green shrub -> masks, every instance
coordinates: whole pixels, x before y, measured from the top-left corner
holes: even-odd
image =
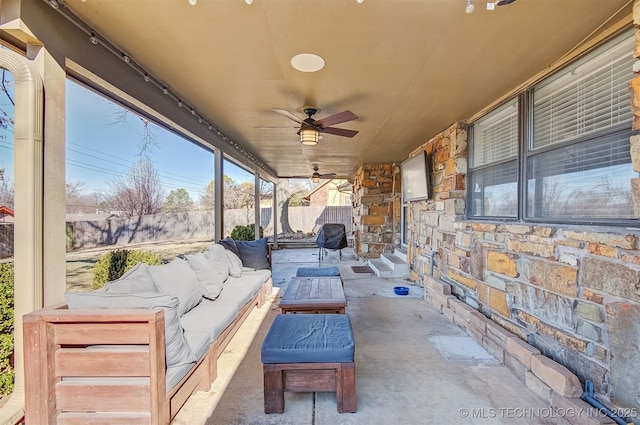
[[[157,265],[161,264],[160,258],[155,254],[150,252],[135,250],[118,249],[108,253],[99,258],[93,269],[93,276],[91,286],[92,289],[98,289],[104,286],[106,282],[118,279],[128,270],[140,262],[143,262],[149,265]]]
[[[2,263],[0,266],[0,396],[4,396],[9,394],[13,391],[14,379],[13,361],[14,341],[14,276],[13,263]]]
[[[235,240],[250,241],[255,240],[255,224],[248,224],[250,225],[242,226],[238,225],[234,227],[231,233],[231,238]],[[261,239],[263,236],[263,229],[261,225],[259,229],[259,235]]]

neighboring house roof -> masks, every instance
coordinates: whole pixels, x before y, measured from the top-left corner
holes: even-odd
[[[329,179],[317,185],[308,192],[305,194],[304,199],[309,200],[310,200],[311,196],[317,192],[319,190],[329,184],[332,180],[333,179]]]
[[[11,209],[5,206],[0,206],[0,217],[3,223],[5,221],[5,217],[7,216],[14,217],[14,210]]]
[[[350,193],[351,184],[347,180],[341,179],[329,179],[317,185],[304,195],[304,199],[310,200],[311,196],[324,187],[333,182],[335,185],[337,190],[341,192],[346,192],[348,188]]]

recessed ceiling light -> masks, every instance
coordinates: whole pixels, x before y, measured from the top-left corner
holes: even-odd
[[[325,62],[323,58],[317,55],[309,53],[304,53],[294,56],[291,60],[291,65],[297,70],[304,72],[315,72],[321,70],[325,66]]]

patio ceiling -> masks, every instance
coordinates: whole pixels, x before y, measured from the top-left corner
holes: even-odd
[[[488,11],[485,1],[474,1],[475,13],[465,14],[466,0],[365,0],[361,4],[354,0],[256,0],[250,5],[241,0],[200,0],[192,7],[187,0],[64,0],[72,12],[178,94],[186,102],[281,176],[311,174],[316,164],[320,173],[337,173],[338,177],[349,177],[361,164],[400,162],[416,147],[454,122],[467,119],[573,51],[576,47],[603,32],[632,11],[630,0],[522,0]],[[360,119],[335,126],[360,131],[353,139],[326,134],[316,147],[301,146],[296,132],[299,125],[271,109],[285,109],[304,119],[301,107],[312,104],[322,110],[314,118],[320,118],[349,109]],[[290,66],[291,57],[300,53],[316,53],[327,61],[323,70],[312,73],[299,72]]]

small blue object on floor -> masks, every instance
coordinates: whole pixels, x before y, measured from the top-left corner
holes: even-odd
[[[397,286],[393,288],[396,295],[408,295],[409,291],[409,288],[407,287],[401,286]]]
[[[302,267],[297,269],[296,277],[319,277],[336,276],[340,276],[340,270],[336,267]]]

